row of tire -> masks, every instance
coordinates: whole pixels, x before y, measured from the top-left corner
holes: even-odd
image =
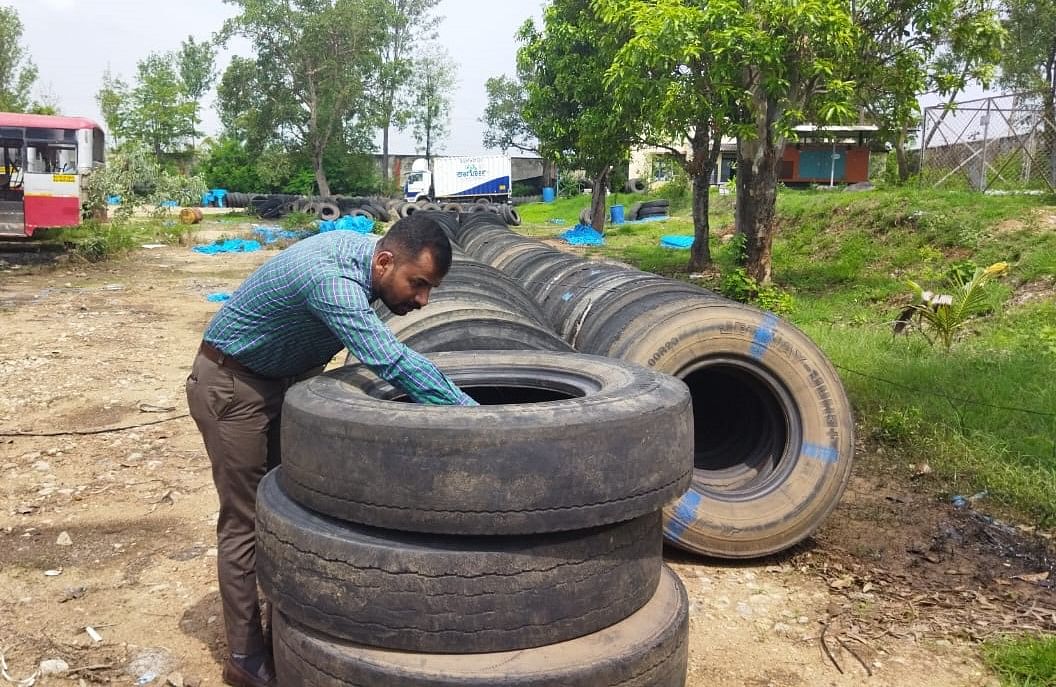
[[[283,465],[263,479],[257,498],[257,568],[262,587],[275,609],[273,634],[278,684],[312,686],[434,687],[460,685],[681,687],[685,682],[688,653],[688,602],[680,580],[662,565],[661,508],[685,490],[692,472],[692,421],[689,391],[679,381],[634,365],[588,356],[530,351],[444,352],[430,356],[457,384],[472,393],[485,408],[443,408],[397,402],[403,394],[357,365],[347,365],[292,388],[285,399],[282,422]],[[638,448],[654,445],[647,458]]]
[[[365,216],[380,222],[387,222],[402,218],[421,210],[442,211],[456,214],[471,214],[477,212],[490,212],[498,216],[508,225],[519,226],[522,220],[515,208],[505,203],[493,203],[487,198],[478,198],[474,202],[437,204],[424,201],[410,203],[402,200],[377,196],[362,197],[342,196],[315,197],[280,194],[260,194],[228,193],[224,202],[230,208],[243,208],[263,219],[279,219],[293,213],[306,213],[324,221],[332,221],[346,215],[355,216]]]
[[[784,550],[812,534],[836,505],[849,479],[854,453],[854,429],[850,406],[839,378],[829,360],[805,334],[772,314],[735,302],[700,287],[640,271],[620,263],[587,260],[514,233],[491,215],[477,214],[455,218],[444,213],[432,213],[461,252],[427,308],[387,322],[397,335],[422,352],[483,348],[511,348],[576,351],[634,362],[680,378],[690,387],[694,407],[696,468],[690,490],[668,510],[664,534],[673,545],[697,553],[727,558],[755,558]]]

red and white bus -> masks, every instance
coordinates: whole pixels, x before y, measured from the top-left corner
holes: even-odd
[[[81,220],[82,190],[86,177],[104,161],[104,134],[99,126],[87,118],[7,113],[0,113],[0,236],[32,236],[35,229],[78,225]]]

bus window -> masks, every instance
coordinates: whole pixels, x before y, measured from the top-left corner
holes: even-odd
[[[103,131],[100,129],[96,129],[93,131],[92,144],[92,159],[93,165],[102,165],[105,161],[105,139]]]
[[[77,168],[77,148],[75,144],[66,144],[36,145],[28,144],[27,149],[27,171],[31,173],[53,173],[75,172]]]

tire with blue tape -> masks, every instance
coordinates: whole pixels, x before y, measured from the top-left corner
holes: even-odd
[[[701,289],[699,295],[653,289],[653,295],[643,291],[634,302],[613,301],[614,308],[599,307],[596,321],[578,331],[576,350],[635,362],[682,379],[690,389],[694,403],[695,467],[690,489],[666,511],[665,536],[673,545],[693,552],[728,558],[755,558],[779,552],[812,535],[837,504],[850,477],[854,450],[854,428],[851,408],[839,378],[828,359],[803,332],[772,314],[722,299]]]

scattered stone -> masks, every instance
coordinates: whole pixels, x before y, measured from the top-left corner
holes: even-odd
[[[62,531],[58,536],[56,541],[56,545],[61,546],[70,546],[73,544],[72,539],[67,531]]]
[[[202,545],[195,545],[175,552],[169,555],[168,558],[175,561],[187,561],[198,558],[207,553],[208,549]]]
[[[753,611],[750,605],[746,602],[737,602],[736,608],[737,614],[744,618],[748,618],[753,616]]]
[[[33,469],[42,472],[48,472],[51,468],[50,464],[46,461],[40,460],[33,463]]]
[[[166,650],[161,648],[148,648],[141,651],[133,657],[126,667],[125,672],[137,680],[138,684],[147,684],[155,679],[160,675],[165,675],[176,669],[176,662],[172,655]],[[151,677],[145,682],[140,682],[146,677]]]
[[[169,675],[166,679],[166,684],[170,687],[185,687],[185,679],[181,673],[176,672]]]
[[[86,587],[81,586],[79,587],[68,587],[64,589],[63,596],[59,601],[59,603],[64,603],[81,598],[88,592]]]
[[[61,659],[49,659],[41,662],[39,666],[39,671],[42,676],[65,675],[69,670],[69,664]]]

